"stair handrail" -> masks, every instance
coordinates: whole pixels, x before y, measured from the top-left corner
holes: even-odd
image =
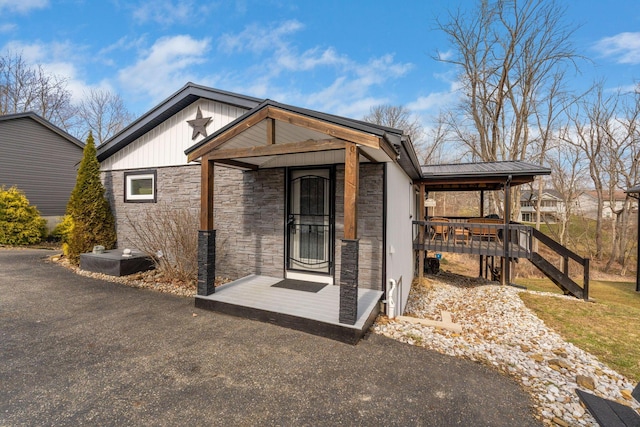
[[[589,273],[590,259],[581,256],[554,240],[534,227],[531,227],[532,232],[532,236],[560,255],[564,258],[563,272],[565,276],[569,277],[568,270],[568,258],[571,258],[579,264],[583,266],[583,298],[588,301],[589,287]]]

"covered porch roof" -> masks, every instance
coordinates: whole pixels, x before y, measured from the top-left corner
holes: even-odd
[[[550,175],[551,169],[521,161],[499,161],[497,162],[480,162],[455,164],[423,165],[421,169],[422,175],[420,182],[424,187],[425,191],[471,191],[494,190],[502,189],[506,181],[510,179],[511,186],[532,182],[537,175]]]
[[[420,178],[420,169],[416,154],[408,137],[400,130],[278,103],[271,100],[265,100],[261,104],[185,151],[190,162],[206,156],[212,162],[250,170],[291,166],[308,166],[340,163],[344,162],[344,152],[348,145],[355,144],[360,162],[382,162],[397,161],[412,179]]]

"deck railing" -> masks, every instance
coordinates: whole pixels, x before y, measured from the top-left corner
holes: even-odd
[[[457,218],[453,219],[441,218],[434,218],[424,221],[413,221],[413,249],[417,251],[466,253],[494,257],[500,257],[511,260],[521,258],[528,259],[559,287],[564,291],[580,298],[588,299],[589,285],[589,259],[580,256],[534,228],[530,226],[514,222],[505,224],[499,220],[493,220],[486,218]],[[560,269],[533,250],[534,239],[543,244],[562,258],[563,264]],[[581,286],[569,276],[569,259],[576,261],[583,269],[583,282]]]
[[[494,222],[476,222],[472,220],[457,219],[448,221],[441,220],[413,221],[414,227],[414,249],[439,252],[450,252],[474,254],[492,256],[501,256],[509,258],[531,258],[532,238],[531,227],[516,223],[507,224]],[[510,239],[504,240],[509,232]],[[419,236],[422,228],[422,242]]]

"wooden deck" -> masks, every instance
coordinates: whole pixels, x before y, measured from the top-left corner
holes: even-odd
[[[215,288],[215,293],[208,296],[196,296],[195,305],[200,308],[274,324],[353,344],[357,343],[374,321],[379,311],[379,302],[384,292],[368,289],[358,289],[358,317],[355,325],[342,324],[338,322],[339,310],[340,286],[327,285],[317,293],[271,287],[283,279],[257,275],[251,275]]]
[[[509,225],[509,233],[511,237],[508,242],[504,242],[505,228],[504,224],[484,224],[480,226],[461,221],[449,221],[445,222],[435,221],[414,221],[414,225],[423,226],[424,230],[422,237],[424,241],[420,242],[420,234],[414,231],[413,250],[423,250],[431,252],[447,252],[504,257],[507,249],[509,258],[531,258],[531,227],[513,223]],[[484,234],[474,234],[473,230],[479,228],[484,229]],[[445,229],[436,233],[433,231]]]

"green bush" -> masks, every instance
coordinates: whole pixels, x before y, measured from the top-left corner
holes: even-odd
[[[90,252],[95,245],[101,245],[108,249],[114,249],[116,241],[115,222],[108,201],[104,195],[105,189],[100,179],[99,163],[96,156],[96,150],[93,137],[91,132],[88,137],[83,156],[78,172],[76,184],[71,194],[67,207],[66,213],[70,218],[72,226],[65,245],[65,251],[71,262],[78,264],[81,253]]]
[[[27,245],[40,243],[46,235],[46,223],[35,206],[31,206],[25,194],[14,186],[5,191],[4,187],[0,187],[0,244],[11,245]]]
[[[51,231],[50,237],[57,241],[59,241],[63,243],[67,243],[70,237],[71,233],[73,229],[73,218],[69,215],[64,215],[62,221],[58,223],[52,232]]]

